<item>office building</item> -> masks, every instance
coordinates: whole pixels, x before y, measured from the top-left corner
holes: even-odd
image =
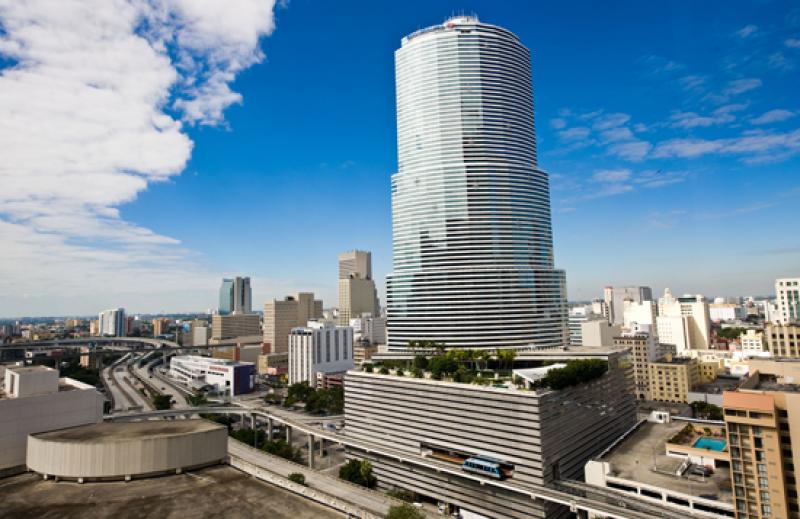
[[[630,330],[642,326],[649,326],[654,330],[656,329],[657,309],[655,302],[648,300],[638,302],[627,300],[623,301],[623,329]]]
[[[581,342],[582,346],[595,347],[609,347],[614,345],[614,337],[619,336],[622,332],[622,326],[612,324],[604,319],[594,319],[585,321],[580,324],[581,334]]]
[[[348,325],[350,319],[360,317],[364,314],[379,316],[379,306],[375,284],[372,278],[371,252],[355,250],[344,253],[339,256],[339,313],[338,318],[341,325]]]
[[[723,393],[724,418],[726,423],[736,519],[789,518],[800,517],[796,467],[800,467],[800,411],[800,390],[794,377],[790,379],[779,374],[763,372],[755,370],[737,391]]]
[[[257,365],[259,356],[269,354],[269,346],[261,343],[262,335],[260,334],[249,337],[242,337],[215,342],[214,344],[220,346],[211,350],[211,357],[217,359],[224,359],[252,363]]]
[[[382,317],[373,317],[365,314],[362,318],[350,319],[348,324],[354,331],[354,342],[365,342],[373,345],[386,344],[386,318]]]
[[[307,326],[292,328],[288,338],[288,379],[289,384],[307,381],[311,386],[315,387],[320,374],[342,373],[354,367],[353,348],[353,329],[347,326],[337,326],[330,322],[318,322],[310,321]]]
[[[101,336],[111,336],[122,337],[126,336],[127,322],[124,309],[122,308],[104,310],[99,313],[99,327],[98,334]]]
[[[638,286],[616,287],[608,286],[604,288],[604,295],[603,299],[607,309],[609,322],[620,325],[624,325],[624,312],[626,303],[639,303],[653,300],[651,288],[646,286]]]
[[[677,355],[683,355],[690,350],[690,339],[689,335],[690,325],[688,316],[658,316],[656,320],[657,330],[657,335],[660,343],[671,348]]]
[[[768,323],[765,328],[764,335],[766,343],[766,348],[772,356],[779,357],[800,358],[800,324],[776,324]]]
[[[378,352],[378,346],[363,342],[354,342],[353,352],[353,359],[355,365],[359,365],[364,362],[371,359],[373,355]]]
[[[28,435],[36,433],[95,423],[102,421],[105,398],[94,387],[69,378],[59,378],[58,371],[42,366],[0,368],[4,379],[0,399],[0,477],[25,471]]]
[[[777,279],[775,283],[776,302],[777,310],[776,322],[785,323],[800,323],[800,278],[785,278],[783,279]]]
[[[571,307],[568,312],[568,322],[569,344],[575,346],[579,346],[583,344],[582,333],[582,323],[599,319],[606,320],[602,314],[597,314],[593,312],[593,306],[584,305]]]
[[[288,373],[288,353],[269,353],[260,355],[257,360],[257,372],[262,375],[276,376],[283,375]]]
[[[221,315],[227,315],[232,313],[239,314],[248,314],[252,312],[252,293],[249,277],[236,277],[232,279],[223,279],[220,288],[218,313]]]
[[[599,378],[559,390],[543,388],[532,390],[498,387],[352,371],[345,375],[345,427],[349,438],[365,441],[414,456],[423,455],[458,468],[462,460],[480,453],[489,453],[514,471],[507,481],[513,485],[550,485],[560,478],[580,478],[587,461],[602,451],[636,422],[634,400],[629,371],[620,361],[622,354],[612,353],[609,359],[609,370]],[[370,460],[379,482],[389,488],[395,486],[493,518],[567,517],[568,511],[525,495],[495,488],[489,491],[477,481],[420,467],[412,469],[396,459],[352,449],[348,452],[353,456]]]
[[[626,333],[613,339],[613,343],[615,347],[629,349],[631,353],[630,357],[632,364],[635,392],[636,398],[642,400],[650,400],[649,375],[648,367],[650,363],[656,361],[660,356],[661,352],[661,348],[656,337],[649,334]]]
[[[339,279],[348,279],[352,278],[367,279],[373,279],[372,274],[371,252],[365,251],[356,250],[343,253],[339,255]]]
[[[658,316],[673,317],[683,316],[689,318],[685,321],[687,335],[689,343],[689,348],[702,350],[709,349],[711,345],[710,335],[711,331],[711,324],[708,301],[701,295],[687,295],[676,298],[672,295],[670,290],[666,288],[664,296],[658,300]]]
[[[253,363],[191,355],[181,355],[170,358],[169,376],[193,389],[209,389],[221,395],[232,396],[248,393],[253,390],[255,379],[255,367]]]
[[[441,25],[423,29],[402,39],[401,47],[396,53],[398,172],[392,176],[393,272],[387,277],[388,321],[388,351],[404,351],[411,340],[433,340],[458,348],[559,347],[567,343],[567,311],[564,272],[554,268],[548,175],[537,166],[529,51],[514,34],[502,28],[480,23],[476,17],[455,17]]]
[[[260,315],[254,314],[241,314],[234,313],[227,315],[212,315],[212,327],[211,340],[227,339],[245,336],[262,335]]]
[[[286,353],[288,349],[288,336],[292,329],[299,326],[305,326],[308,321],[323,318],[322,301],[314,299],[314,294],[301,292],[285,298],[286,299],[268,301],[264,307],[264,337],[263,342],[270,344],[272,353]]]

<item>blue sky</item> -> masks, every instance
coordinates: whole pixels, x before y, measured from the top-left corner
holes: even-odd
[[[236,41],[230,48],[252,58],[243,67],[226,55],[229,91],[207,98],[203,88],[170,88],[169,96],[204,101],[201,116],[174,102],[162,111],[180,122],[180,138],[166,145],[164,153],[191,145],[145,184],[102,204],[119,212],[95,217],[111,220],[114,229],[147,237],[149,272],[122,265],[108,278],[119,290],[54,285],[53,277],[33,275],[45,286],[0,285],[0,315],[93,312],[107,306],[125,306],[136,311],[200,310],[214,306],[218,277],[233,274],[252,275],[255,302],[297,290],[313,290],[323,295],[326,305],[335,305],[337,253],[354,248],[371,250],[382,295],[384,275],[391,269],[390,175],[396,168],[393,53],[404,34],[443,21],[451,13],[476,13],[482,21],[508,27],[531,49],[540,167],[551,173],[556,263],[566,270],[570,299],[599,297],[605,284],[647,284],[656,289],[722,295],[769,294],[776,277],[800,274],[800,244],[796,233],[800,186],[800,9],[788,2],[617,2],[611,7],[594,2],[413,1],[396,4],[373,2],[316,2],[295,0],[274,9],[274,18],[252,28],[258,40]],[[41,235],[56,232],[24,213],[0,212],[0,218]],[[107,250],[107,236],[83,234],[65,240],[90,255],[93,248]],[[112,250],[140,254],[143,244],[112,244]],[[221,61],[207,46],[202,71]],[[70,271],[98,280],[91,268],[69,267]],[[29,269],[59,268],[33,262]],[[220,86],[209,73],[205,85]],[[136,171],[162,167],[137,164]],[[163,54],[177,60],[173,48]]]

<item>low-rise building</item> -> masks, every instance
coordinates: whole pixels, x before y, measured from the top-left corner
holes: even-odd
[[[288,352],[282,353],[270,353],[259,355],[257,361],[257,372],[261,375],[278,376],[288,374]]]
[[[169,376],[191,388],[198,388],[209,387],[218,394],[233,396],[252,392],[255,381],[255,365],[252,363],[198,356],[194,355],[173,356],[170,360]]]
[[[661,423],[641,422],[636,428],[620,438],[612,447],[587,463],[585,467],[585,481],[589,484],[631,494],[637,497],[694,518],[717,518],[733,516],[732,494],[729,481],[730,475],[727,462],[728,454],[725,448],[724,434],[720,425],[667,420]],[[711,469],[708,476],[694,476],[686,473],[691,462]]]
[[[668,355],[648,364],[648,375],[651,400],[676,403],[689,403],[689,393],[695,386],[713,381],[721,370],[720,361],[705,361],[690,357],[677,357]]]
[[[741,333],[739,338],[741,351],[747,355],[754,355],[758,356],[763,354],[765,352],[764,335],[763,331],[752,329],[748,329]]]
[[[288,355],[289,359],[289,384],[307,381],[312,386],[316,385],[319,372],[328,374],[345,372],[354,366],[353,349],[353,329],[348,326],[337,326],[328,321],[310,321],[306,327],[297,327],[292,329],[288,337],[289,347]]]
[[[353,349],[353,358],[354,364],[358,365],[362,363],[367,360],[370,360],[374,354],[378,352],[378,346],[376,345],[363,342],[355,342]]]
[[[211,350],[211,357],[219,359],[224,359],[254,363],[257,363],[259,356],[270,352],[270,346],[261,342],[263,337],[260,333],[258,335],[239,337],[229,339],[211,340],[210,344],[217,346]]]
[[[3,389],[0,393],[0,476],[25,471],[27,440],[29,434],[100,422],[102,418],[105,399],[94,387],[69,378],[59,378],[58,371],[41,366],[11,367],[5,369]]]

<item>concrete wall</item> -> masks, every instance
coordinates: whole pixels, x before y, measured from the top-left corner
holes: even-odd
[[[222,427],[209,430],[189,432],[180,435],[148,437],[115,441],[98,440],[92,441],[51,440],[33,435],[28,438],[27,464],[30,469],[39,473],[63,478],[112,479],[131,476],[156,474],[222,462],[227,459],[227,428]]]
[[[29,434],[101,422],[104,397],[93,388],[69,379],[61,379],[89,389],[77,389],[50,394],[24,398],[0,399],[0,470],[18,466],[24,466],[26,461],[26,451]]]

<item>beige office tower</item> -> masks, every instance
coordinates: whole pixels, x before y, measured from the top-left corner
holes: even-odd
[[[754,371],[737,391],[723,393],[724,416],[727,428],[736,519],[788,518],[793,519],[800,517],[800,507],[796,477],[796,468],[800,465],[800,393],[793,377]]]
[[[322,319],[322,301],[314,299],[314,293],[297,293],[282,300],[273,300],[265,303],[263,320],[264,342],[271,345],[271,353],[288,353],[288,337],[293,327],[307,326],[308,320]]]
[[[372,275],[371,252],[355,250],[343,253],[339,257],[339,324],[347,326],[352,318],[357,318],[367,313],[375,317],[379,316],[379,307],[376,288]]]

